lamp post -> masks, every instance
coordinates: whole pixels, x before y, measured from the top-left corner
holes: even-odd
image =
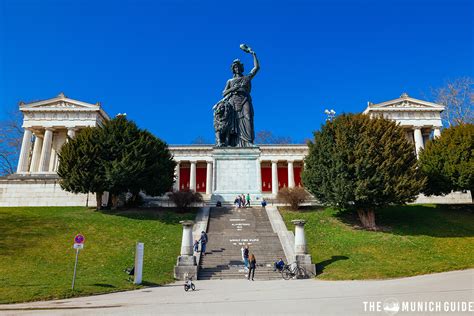
[[[327,121],[332,121],[334,118],[336,113],[333,109],[327,110],[329,109],[325,109],[324,112],[327,116]]]

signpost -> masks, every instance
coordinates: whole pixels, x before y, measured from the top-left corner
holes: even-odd
[[[73,278],[72,283],[72,290],[74,290],[75,281],[77,268],[78,258],[79,250],[84,248],[84,244],[85,238],[82,234],[77,234],[74,239],[74,244],[73,248],[76,249],[76,256],[75,261]]]

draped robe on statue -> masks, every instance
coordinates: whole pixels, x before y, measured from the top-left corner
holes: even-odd
[[[226,89],[236,87],[240,87],[237,91],[233,92],[228,101],[232,106],[235,112],[235,122],[234,120],[236,134],[231,142],[231,146],[242,147],[249,147],[253,146],[255,136],[254,129],[254,113],[251,96],[250,97],[251,85],[251,76],[242,76],[240,77],[232,78],[227,83]]]

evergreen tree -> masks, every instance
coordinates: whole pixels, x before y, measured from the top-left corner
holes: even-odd
[[[109,191],[112,201],[112,207],[116,208],[119,195],[123,193],[131,193],[135,199],[141,191],[150,195],[162,195],[173,185],[175,163],[166,144],[147,131],[139,129],[135,123],[127,120],[124,116],[119,116],[107,122],[101,127],[83,129],[76,137],[63,146],[60,156],[60,163],[58,173],[61,178],[61,185],[65,190],[76,193],[98,192],[98,199],[102,192]]]
[[[103,149],[101,143],[101,129],[94,127],[86,127],[79,132],[74,139],[69,139],[62,147],[59,156],[59,161],[58,174],[61,178],[60,185],[64,190],[75,193],[96,193],[97,203],[97,208],[99,208],[102,195],[106,188],[106,184],[102,159]]]
[[[359,114],[357,115],[341,115],[332,121],[325,124],[319,132],[315,132],[314,143],[309,142],[309,154],[305,160],[305,169],[302,176],[305,187],[322,203],[342,209],[351,209],[356,211],[364,227],[371,229],[376,229],[375,218],[375,209],[392,204],[401,204],[415,200],[425,181],[417,168],[417,161],[413,145],[407,141],[404,130],[394,122],[383,118],[371,118],[367,115]]]
[[[421,171],[427,176],[427,183],[422,192],[427,195],[444,195],[454,191],[467,190],[474,191],[474,124],[461,124],[443,130],[441,136],[427,143],[424,150],[420,154]]]

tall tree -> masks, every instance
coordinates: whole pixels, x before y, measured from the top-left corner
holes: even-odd
[[[86,127],[76,134],[75,138],[70,139],[63,145],[59,154],[59,159],[58,174],[61,178],[60,185],[64,190],[75,193],[96,193],[97,208],[100,209],[102,193],[106,191],[107,185],[104,166],[103,162],[106,157],[102,143],[102,129],[97,127]]]
[[[80,132],[76,138],[68,142],[62,149],[60,155],[60,162],[58,173],[62,179],[61,186],[66,190],[77,193],[97,192],[98,200],[101,193],[107,191],[111,194],[113,208],[117,206],[119,195],[123,193],[131,193],[133,197],[137,197],[140,191],[152,195],[161,195],[171,188],[173,183],[175,163],[166,143],[157,138],[147,131],[139,129],[134,122],[128,120],[122,115],[105,123],[102,127],[90,128]]]
[[[314,142],[309,142],[309,153],[305,160],[305,167],[302,176],[305,187],[322,203],[342,209],[351,209],[356,211],[364,227],[376,230],[375,211],[379,208],[392,204],[402,204],[414,200],[423,186],[425,181],[417,168],[417,160],[413,146],[406,139],[404,130],[394,122],[383,118],[370,118],[366,115],[359,114],[355,115],[340,115],[331,122],[326,122],[322,129],[314,134]]]
[[[426,195],[445,195],[452,191],[469,190],[474,193],[474,124],[461,124],[443,130],[441,136],[427,143],[424,150],[420,154],[421,171],[427,176],[427,183],[423,191]]]
[[[22,122],[22,117],[21,113],[16,109],[7,112],[7,118],[0,122],[0,176],[16,173],[16,166],[20,151],[23,133],[23,130],[21,126]]]
[[[441,114],[446,125],[451,126],[466,123],[474,124],[474,95],[473,88],[474,80],[469,77],[463,77],[447,82],[443,87],[435,89],[433,92],[434,96],[436,102],[445,106],[445,110]]]
[[[173,183],[175,163],[166,144],[148,132],[138,128],[134,122],[127,120],[125,116],[118,116],[104,125],[103,130],[104,135],[103,140],[103,145],[107,153],[107,157],[104,161],[105,174],[107,183],[107,191],[111,193],[113,207],[116,207],[118,195],[125,192],[130,192],[136,197],[140,191],[154,195],[159,195],[163,194],[171,187]]]

